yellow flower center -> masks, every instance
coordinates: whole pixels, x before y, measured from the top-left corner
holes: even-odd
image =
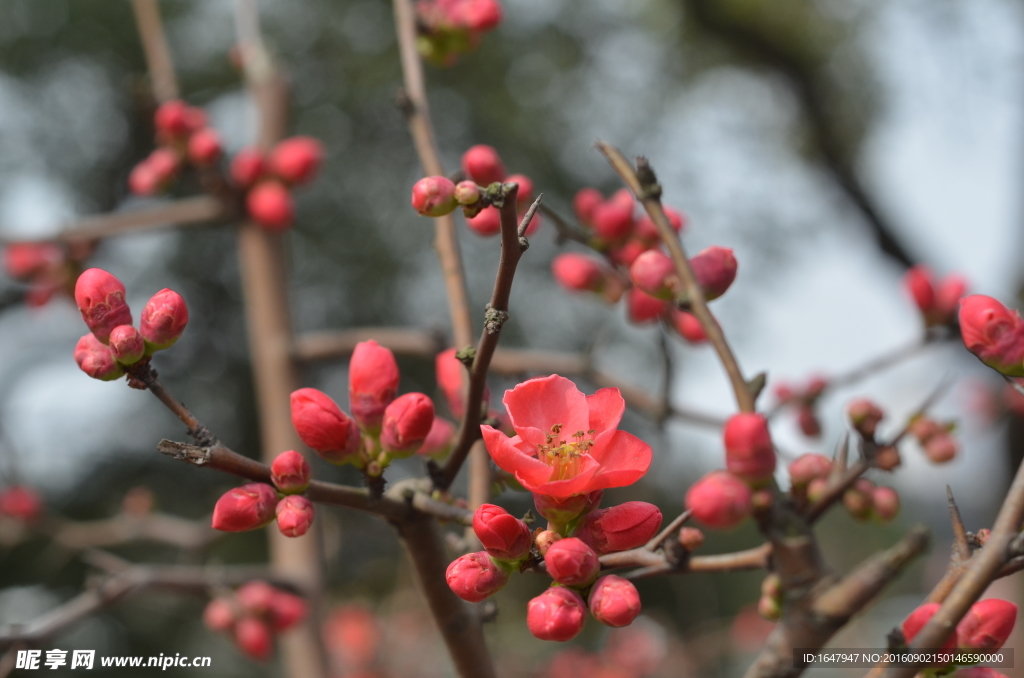
[[[537,458],[553,468],[551,481],[568,479],[576,476],[583,467],[583,457],[593,445],[592,435],[596,434],[596,430],[578,431],[571,436],[572,441],[561,438],[562,424],[556,424],[551,427],[551,432],[546,435],[546,443],[537,447]]]

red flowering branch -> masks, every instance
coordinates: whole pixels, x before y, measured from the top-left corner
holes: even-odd
[[[755,408],[754,395],[741,370],[720,326],[707,306],[703,291],[698,283],[683,246],[665,214],[660,201],[661,188],[652,169],[645,158],[638,156],[635,169],[617,148],[599,140],[596,145],[644,207],[657,228],[669,251],[682,285],[680,301],[686,301],[699,321],[709,341],[715,349],[731,381],[738,408],[743,412],[753,412]]]

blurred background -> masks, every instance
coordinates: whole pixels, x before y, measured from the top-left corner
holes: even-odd
[[[473,52],[448,69],[427,68],[432,111],[446,168],[476,142],[496,146],[510,172],[527,174],[552,208],[569,217],[573,193],[586,185],[613,192],[620,184],[592,143],[598,138],[650,159],[664,188],[664,201],[689,217],[684,242],[692,253],[715,243],[736,250],[738,281],[714,307],[746,373],[768,372],[769,386],[843,372],[920,337],[922,321],[899,282],[909,263],[928,263],[937,273],[962,272],[973,290],[1019,306],[1024,114],[1024,5],[1014,0],[504,0],[505,22]],[[292,312],[296,332],[384,325],[448,332],[448,309],[428,221],[411,211],[407,197],[420,169],[394,94],[402,84],[390,4],[386,0],[261,2],[265,38],[292,80],[292,133],[316,136],[327,148],[325,168],[316,183],[297,192],[298,223],[288,237]],[[9,0],[0,4],[0,228],[4,237],[46,237],[81,216],[139,206],[127,189],[128,172],[153,149],[152,100],[131,8],[125,1]],[[154,453],[159,438],[183,439],[181,425],[148,394],[86,378],[70,357],[82,323],[71,301],[59,297],[41,308],[9,304],[0,315],[0,447],[4,484],[29,484],[44,494],[47,512],[81,520],[115,515],[130,487],[148,487],[159,510],[203,522],[232,478],[187,467]],[[871,396],[890,414],[882,429],[891,434],[945,377],[954,381],[934,412],[956,422],[961,454],[939,467],[905,442],[902,468],[883,482],[900,490],[903,513],[889,525],[863,524],[837,509],[817,528],[829,563],[840,573],[922,521],[935,533],[933,549],[835,640],[835,647],[876,647],[941,575],[950,549],[944,485],[952,485],[969,531],[989,526],[1021,453],[1021,425],[1005,407],[1002,382],[953,341],[822,400],[823,437],[804,438],[789,412],[774,420],[775,440],[786,453],[831,452],[845,428],[844,406],[853,396]],[[155,361],[167,385],[233,449],[257,455],[259,442],[233,231],[227,225],[109,238],[88,261],[122,278],[135,308],[164,286],[180,291],[189,303],[191,323],[182,341]],[[549,269],[560,247],[548,220],[520,264],[502,345],[566,351],[592,348],[600,369],[657,396],[665,380],[658,328],[630,325],[621,308],[558,289]],[[763,573],[645,579],[640,586],[647,619],[640,628],[656,675],[741,675],[766,633],[753,611]],[[373,518],[321,509],[331,603],[374,612],[389,675],[450,676],[392,532]],[[203,630],[201,597],[146,594],[119,603],[54,639],[53,647],[96,648],[98,654],[211,654],[217,676],[279,675],[275,664],[250,664],[226,639]],[[206,110],[231,153],[254,137],[255,110],[228,55],[235,41],[231,4],[178,0],[160,3],[185,100]],[[655,464],[643,483],[609,493],[609,504],[642,497],[674,516],[690,483],[723,462],[718,433],[673,419],[663,425],[631,412],[624,426],[654,446]],[[80,590],[89,569],[74,552],[31,535],[0,547],[0,623],[28,621]],[[540,578],[518,577],[498,598],[499,616],[486,630],[504,676],[542,675],[558,647],[528,636],[524,604],[545,585]],[[669,338],[672,402],[723,416],[732,409],[730,388],[712,350]],[[456,217],[476,321],[490,295],[499,242],[476,236]],[[200,556],[205,563],[258,563],[266,559],[265,538],[259,533],[218,538]],[[347,360],[309,366],[302,378],[347,406]],[[436,393],[432,361],[401,359],[402,390]],[[708,534],[704,554],[755,546],[761,540],[750,523],[734,532]],[[147,543],[112,549],[131,561],[176,562],[179,550]],[[592,622],[572,645],[590,653],[606,646],[606,629]],[[358,484],[357,476],[321,463],[316,476]],[[518,514],[529,508],[528,496],[505,493],[497,501]],[[1019,583],[1010,577],[992,593],[1018,600]],[[422,470],[412,459],[389,474],[390,481]],[[21,294],[19,282],[2,280],[0,294]],[[516,383],[495,379],[492,394]]]

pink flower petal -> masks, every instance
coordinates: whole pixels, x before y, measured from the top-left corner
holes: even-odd
[[[585,494],[594,489],[593,481],[600,470],[600,465],[588,455],[583,455],[582,460],[582,466],[579,472],[571,478],[560,480],[555,480],[535,485],[531,483],[524,482],[522,478],[517,477],[524,486],[532,492],[556,498],[564,498],[579,494]],[[549,478],[553,470],[549,466]]]
[[[625,409],[625,402],[618,388],[602,388],[592,395],[585,397],[589,408],[589,428],[599,434],[607,430],[613,430],[618,426]]]
[[[482,425],[481,432],[484,442],[489,454],[499,468],[515,475],[523,485],[528,487],[546,482],[551,476],[552,468],[533,456],[533,448],[516,437],[510,438],[503,433],[490,426]]]
[[[528,428],[535,428],[545,433],[551,430],[552,425],[561,424],[563,436],[567,437],[580,430],[586,431],[590,428],[588,403],[586,398],[572,381],[558,375],[531,379],[506,392],[503,400],[514,429],[525,438],[530,439],[534,437]]]
[[[601,489],[626,486],[638,481],[649,469],[653,455],[651,447],[631,434],[623,431],[616,431],[610,436],[601,436],[590,452],[600,466],[591,483],[591,489]]]

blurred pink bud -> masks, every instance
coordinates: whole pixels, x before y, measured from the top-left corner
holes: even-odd
[[[306,136],[297,136],[282,141],[276,145],[269,155],[268,163],[272,172],[287,183],[292,184],[301,184],[313,180],[321,165],[325,151],[320,141],[314,138]]]
[[[645,214],[636,223],[635,232],[638,237],[648,242],[660,242],[661,238],[660,234],[651,218]],[[683,229],[685,222],[684,217],[678,212],[670,208],[664,208],[664,211],[674,231],[678,233]]]
[[[294,427],[301,440],[325,460],[338,464],[350,463],[354,454],[358,453],[361,443],[360,435],[353,422],[337,405],[333,400],[321,391],[311,388],[303,388],[292,393],[290,398],[291,418]]]
[[[844,505],[853,518],[857,520],[865,520],[870,516],[873,506],[873,495],[876,488],[871,481],[861,478],[851,487],[844,492],[842,501]]]
[[[606,575],[596,581],[589,596],[588,604],[591,612],[597,620],[606,625],[614,627],[621,627],[630,625],[641,611],[641,603],[638,591],[630,581],[617,575]]]
[[[703,533],[700,529],[691,527],[684,527],[679,530],[678,541],[687,551],[692,552],[699,548],[703,545],[705,538]]]
[[[563,538],[559,533],[553,530],[539,530],[536,534],[534,538],[538,550],[542,557],[545,555],[553,544]]]
[[[466,0],[460,5],[461,15],[461,23],[471,31],[487,32],[493,29],[501,22],[503,15],[500,3],[496,0]]]
[[[631,501],[606,509],[591,511],[582,519],[573,534],[599,554],[623,551],[644,545],[656,534],[662,523],[663,517],[659,508],[652,504],[640,501]]]
[[[651,296],[634,286],[627,292],[627,316],[632,323],[641,324],[654,322],[664,314],[670,307],[670,303]]]
[[[804,435],[813,438],[821,435],[821,424],[813,407],[806,405],[802,405],[798,410],[798,414],[797,419],[799,427]]]
[[[500,233],[500,214],[498,209],[492,206],[488,206],[482,210],[475,216],[466,219],[468,227],[477,234],[484,237],[489,237]]]
[[[701,324],[695,315],[689,312],[673,308],[671,312],[672,325],[679,335],[692,344],[699,344],[707,341],[707,337]]]
[[[309,464],[301,454],[293,450],[288,450],[278,455],[271,464],[271,480],[278,490],[286,494],[298,494],[303,492],[308,488],[311,478],[311,470]]]
[[[370,340],[358,343],[351,357],[349,365],[349,387],[350,405],[353,417],[362,429],[370,431],[377,431],[381,425],[386,407],[394,399],[398,389],[400,377],[398,367],[392,351]]]
[[[43,503],[39,494],[31,488],[19,485],[14,485],[0,492],[0,514],[26,522],[31,522],[40,517],[43,511]]]
[[[826,478],[832,469],[832,461],[824,455],[813,453],[808,453],[800,456],[789,465],[790,482],[793,487],[802,487],[808,485],[814,478]]]
[[[891,471],[900,465],[901,461],[900,453],[896,446],[892,445],[887,445],[878,447],[875,457],[875,465],[882,470]]]
[[[273,655],[273,639],[271,630],[265,622],[257,618],[251,617],[242,617],[235,626],[235,641],[240,650],[249,658],[259,661],[266,661]]]
[[[905,639],[909,645],[932,616],[940,609],[940,603],[927,603],[920,606],[908,615],[901,625],[901,630]],[[955,630],[943,645],[941,650],[948,651],[955,649],[957,646],[957,633]]]
[[[872,492],[871,497],[875,516],[880,520],[884,522],[888,522],[895,518],[899,511],[900,507],[900,502],[898,493],[893,488],[882,486],[878,486]]]
[[[597,555],[594,550],[581,540],[574,537],[568,537],[560,540],[551,545],[544,557],[548,573],[557,582],[567,586],[583,586],[592,582],[597,576],[600,570],[600,564]]]
[[[248,188],[254,184],[262,177],[266,170],[266,163],[262,151],[256,148],[243,148],[233,158],[230,167],[230,174],[234,183],[241,188]]]
[[[294,210],[293,201],[290,193],[284,185],[276,181],[262,181],[250,190],[246,197],[246,207],[249,214],[259,225],[272,232],[278,232],[286,230],[291,227],[294,221]]]
[[[448,567],[446,573],[446,581],[453,592],[459,597],[469,602],[480,602],[501,590],[506,584],[510,574],[493,561],[486,551],[482,551],[464,555],[452,562]]]
[[[741,522],[751,513],[751,490],[746,483],[726,471],[719,470],[709,473],[695,483],[687,492],[685,502],[687,509],[691,510],[695,518],[710,527],[723,529],[733,527]]]
[[[460,205],[473,205],[479,202],[481,195],[479,186],[473,181],[469,180],[457,183],[455,186],[454,194],[455,198]]]
[[[83,272],[77,280],[74,294],[76,303],[86,324],[99,341],[107,344],[110,333],[115,327],[132,324],[132,316],[125,298],[125,288],[121,281],[107,271],[97,268],[90,268]]]
[[[80,338],[74,350],[74,359],[82,371],[92,378],[107,381],[115,380],[124,374],[122,366],[117,363],[109,346],[104,345],[91,333]]]
[[[621,188],[611,195],[608,201],[632,209],[635,205],[635,199],[630,189],[626,188]]]
[[[65,257],[64,250],[57,245],[50,243],[13,243],[4,248],[4,269],[10,277],[19,280],[27,280],[41,273],[47,268],[61,264]]]
[[[334,610],[324,625],[324,639],[328,650],[339,659],[343,667],[355,669],[364,669],[375,663],[382,640],[382,632],[373,613],[360,605],[345,605]]]
[[[438,460],[444,459],[450,451],[457,431],[455,425],[443,417],[435,416],[430,430],[418,451],[418,455]]]
[[[640,289],[652,296],[661,299],[671,299],[678,282],[674,265],[670,257],[657,249],[650,249],[639,255],[633,262],[629,270],[631,282]]]
[[[434,405],[430,398],[421,393],[407,393],[397,398],[388,404],[384,412],[381,436],[381,445],[383,450],[395,456],[413,454],[419,449],[429,433],[434,420]]]
[[[729,418],[723,429],[723,436],[726,455],[726,465],[729,472],[748,481],[759,482],[771,477],[776,465],[776,459],[767,421],[764,416],[754,413],[739,413]]]
[[[996,299],[981,295],[970,295],[960,300],[959,321],[962,337],[966,348],[973,353],[988,366],[1007,376],[1024,377],[1024,326],[1018,313],[1008,309]]]
[[[617,201],[612,199],[596,205],[592,213],[592,227],[597,236],[606,241],[614,241],[626,238],[633,229],[633,206],[632,201],[628,204],[621,200]]]
[[[289,495],[278,502],[275,512],[279,531],[287,537],[298,537],[307,533],[314,520],[314,506],[306,497],[299,495]]]
[[[181,100],[175,99],[163,103],[157,108],[154,118],[155,126],[159,134],[171,138],[184,136],[202,127],[205,122],[205,114],[199,109],[193,108]]]
[[[938,321],[946,325],[953,320],[959,305],[959,300],[965,295],[967,288],[967,283],[964,277],[956,274],[945,277],[937,286],[935,294],[935,309]]]
[[[928,314],[932,312],[935,306],[935,294],[933,276],[929,268],[922,265],[918,265],[909,269],[903,279],[904,285],[922,314]]]
[[[858,399],[851,402],[847,408],[847,413],[852,425],[856,431],[866,438],[873,439],[876,433],[877,427],[885,415],[882,409],[868,399]]]
[[[476,145],[467,150],[462,156],[461,163],[463,171],[474,181],[478,184],[485,187],[495,182],[501,181],[505,176],[505,168],[496,149],[487,145]]]
[[[263,616],[269,613],[272,607],[278,591],[267,582],[260,580],[253,580],[239,587],[235,593],[236,599],[241,608],[248,614],[259,616]]]
[[[308,613],[308,604],[304,598],[284,591],[275,590],[270,609],[271,621],[274,631],[281,632],[293,627],[304,619]]]
[[[212,525],[214,529],[227,532],[247,531],[264,527],[274,520],[276,506],[278,502],[277,493],[272,486],[264,483],[251,483],[227,491],[216,503],[213,514]]]
[[[199,166],[209,166],[216,162],[221,156],[222,148],[219,135],[212,129],[205,128],[191,135],[188,144],[188,156],[190,161]]]
[[[631,267],[638,257],[645,252],[653,248],[641,240],[634,237],[630,237],[625,241],[618,243],[607,252],[608,256],[612,262],[620,266]]]
[[[171,182],[179,167],[179,157],[175,152],[167,148],[156,148],[145,161],[159,186],[164,186]]]
[[[737,273],[738,263],[734,255],[733,250],[717,246],[712,246],[699,253],[689,261],[695,276],[704,293],[706,301],[711,301],[723,295],[734,281]]]
[[[129,188],[133,194],[141,196],[148,196],[156,194],[160,188],[160,183],[159,178],[152,167],[147,160],[143,160],[133,167],[129,175],[128,182]]]
[[[181,295],[171,289],[163,289],[150,298],[142,311],[140,321],[140,333],[145,342],[148,353],[169,348],[180,338],[184,331],[189,319],[187,304]]]
[[[122,325],[113,329],[109,336],[109,347],[111,354],[117,362],[123,365],[131,365],[139,361],[145,353],[145,343],[142,336],[137,329],[130,325]]]
[[[592,225],[593,217],[593,213],[597,206],[603,203],[604,199],[600,192],[596,189],[592,188],[584,188],[577,192],[574,198],[573,205],[576,217],[580,223],[588,226]]]
[[[464,394],[467,373],[466,368],[456,356],[456,349],[450,348],[438,354],[435,359],[435,368],[436,380],[448,403],[449,408],[454,416],[461,419],[465,411]]]
[[[606,277],[609,273],[602,263],[587,255],[576,253],[564,253],[556,256],[552,263],[552,272],[555,279],[563,288],[574,291],[581,291],[600,292],[604,288]]]
[[[940,464],[948,462],[955,458],[958,452],[958,445],[956,439],[951,435],[944,433],[935,436],[928,440],[924,447],[924,451],[926,455],[931,462]]]
[[[421,216],[438,217],[446,215],[454,211],[458,204],[455,194],[455,186],[453,182],[444,176],[430,176],[419,180],[413,185],[411,202],[412,206]]]
[[[507,176],[504,180],[504,183],[516,183],[518,186],[517,196],[516,198],[517,204],[524,204],[528,206],[533,201],[534,193],[534,189],[533,182],[527,176],[520,174],[515,174]]]
[[[529,601],[527,608],[527,625],[532,635],[538,639],[563,642],[573,639],[582,629],[585,622],[586,605],[579,594],[566,587],[554,586],[547,589],[543,593]]]
[[[473,529],[481,544],[492,557],[502,560],[515,561],[521,560],[529,554],[532,542],[532,537],[528,526],[522,521],[508,513],[504,508],[490,504],[483,504],[473,513]]]
[[[230,601],[222,597],[218,597],[210,600],[203,612],[203,621],[206,627],[213,631],[218,632],[226,631],[232,627],[235,621],[235,614],[233,605]]]
[[[828,479],[824,477],[819,477],[809,481],[807,488],[807,497],[810,502],[816,502],[823,498],[829,485]]]

